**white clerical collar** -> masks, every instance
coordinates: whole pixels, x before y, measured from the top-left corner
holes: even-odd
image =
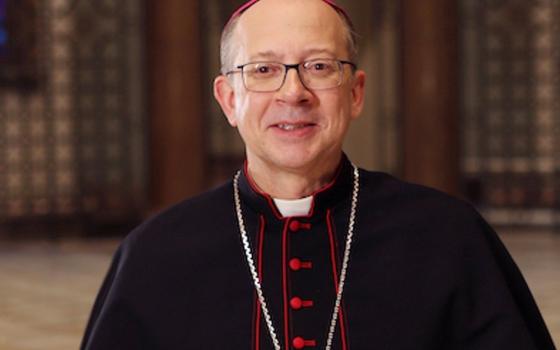
[[[283,217],[302,216],[308,215],[313,201],[313,196],[309,196],[304,198],[292,200],[279,199],[273,198],[274,203]]]

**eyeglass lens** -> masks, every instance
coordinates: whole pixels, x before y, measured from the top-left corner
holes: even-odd
[[[242,71],[243,78],[245,86],[248,90],[254,91],[265,92],[275,91],[281,88],[285,80],[288,70],[296,67],[274,62],[256,62],[244,65]],[[342,78],[342,65],[338,60],[323,59],[317,60],[307,61],[297,65],[298,74],[304,86],[310,89],[327,89],[336,87],[340,85]]]

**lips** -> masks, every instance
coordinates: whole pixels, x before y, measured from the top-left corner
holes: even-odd
[[[313,123],[278,123],[280,124],[275,124],[274,126],[284,131],[291,131],[305,128],[306,127],[310,127],[316,125]]]
[[[304,139],[313,135],[318,131],[317,124],[312,122],[305,121],[289,122],[284,122],[274,123],[276,124],[271,125],[271,130],[278,136],[282,138],[288,138],[289,140],[300,139]]]

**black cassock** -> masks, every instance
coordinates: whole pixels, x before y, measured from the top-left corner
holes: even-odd
[[[523,277],[495,233],[471,206],[434,190],[402,182],[386,174],[360,170],[360,188],[354,236],[339,320],[334,337],[333,349],[437,350],[466,349],[510,350],[555,349],[552,341]],[[179,204],[147,221],[129,234],[118,249],[95,303],[82,345],[83,350],[131,349],[273,349],[263,313],[258,302],[242,246],[233,200],[233,186],[231,181],[216,189]],[[293,339],[299,337],[305,341],[305,349],[324,349],[332,313],[347,233],[352,189],[352,166],[344,156],[335,180],[315,194],[310,216],[281,218],[270,197],[259,192],[243,171],[240,184],[243,214],[264,293],[282,349],[294,349]]]

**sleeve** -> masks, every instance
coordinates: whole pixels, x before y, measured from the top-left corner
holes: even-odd
[[[463,257],[464,271],[462,286],[453,301],[453,323],[455,343],[453,349],[484,350],[488,349],[555,350],[554,344],[527,284],[512,258],[494,230],[477,213],[478,229],[479,234],[472,234],[465,248]]]
[[[125,243],[118,248],[114,256],[111,265],[98,294],[93,307],[80,348],[82,350],[140,349],[146,349],[150,348],[140,322],[127,302],[127,296],[125,279],[131,266],[127,260],[127,247]]]

